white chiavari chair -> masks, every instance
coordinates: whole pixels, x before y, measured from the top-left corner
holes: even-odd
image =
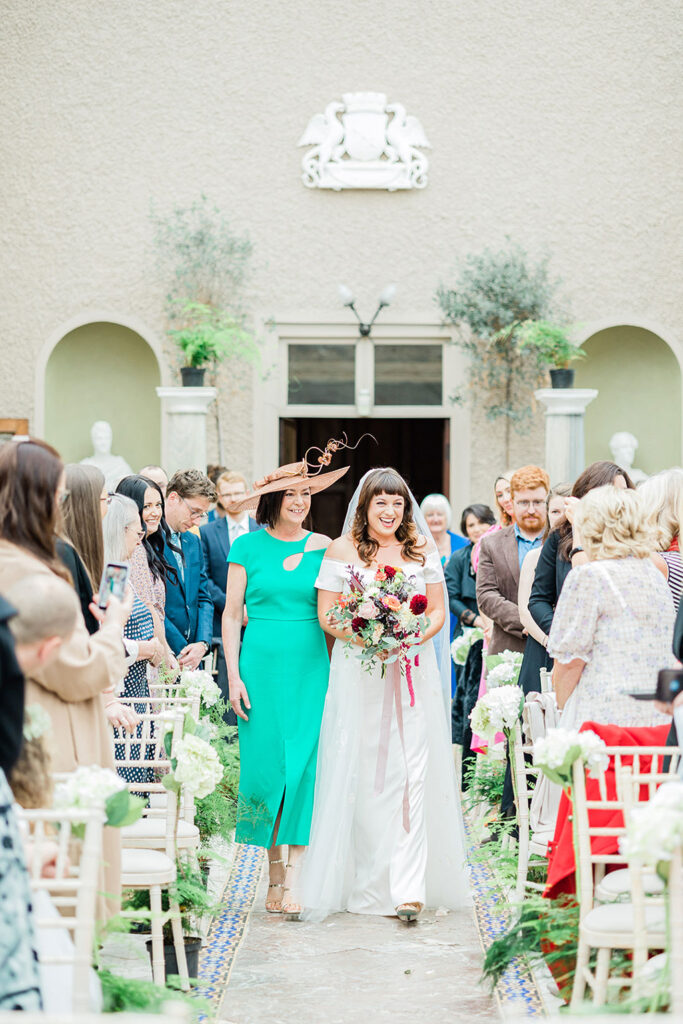
[[[575,1010],[583,1001],[587,986],[591,989],[595,1008],[604,1005],[607,998],[612,950],[631,950],[633,961],[633,978],[620,977],[612,980],[619,986],[638,984],[649,949],[664,949],[666,944],[666,915],[661,900],[646,897],[642,867],[634,862],[627,867],[630,901],[595,904],[594,868],[612,864],[626,865],[626,859],[619,853],[593,852],[591,841],[595,839],[619,839],[625,832],[623,819],[632,803],[624,778],[633,771],[632,765],[624,764],[625,758],[638,764],[643,755],[661,752],[662,748],[623,748],[609,748],[615,760],[616,783],[615,792],[610,795],[603,776],[599,781],[599,798],[588,800],[586,792],[586,776],[584,764],[579,760],[573,765],[572,810],[574,821],[574,842],[577,871],[577,894],[579,901],[579,941],[571,1007]],[[592,823],[590,812],[596,817],[600,812],[609,812],[612,824],[598,826]],[[593,949],[598,952],[595,972],[590,969],[590,956]]]
[[[47,968],[60,967],[60,977],[66,978],[63,968],[69,964],[72,969],[71,995],[73,1012],[81,1015],[91,1010],[91,972],[95,935],[99,864],[101,859],[104,816],[100,811],[37,809],[26,810],[17,807],[18,822],[31,851],[29,872],[31,889],[34,895],[34,922],[38,932],[39,962]],[[54,857],[54,877],[42,878],[42,869],[47,853]],[[80,826],[84,833],[82,838],[74,838],[72,826]],[[67,934],[69,941],[60,949],[59,932]],[[50,931],[55,935],[56,944],[50,940]],[[43,942],[39,936],[42,931],[46,935]]]
[[[532,757],[534,740],[545,734],[544,716],[542,707],[535,707],[527,698],[522,709],[522,719],[515,728],[511,769],[513,773],[516,801],[516,815],[518,831],[518,852],[515,900],[522,901],[527,888],[541,892],[545,886],[528,881],[530,867],[546,865],[548,846],[553,837],[555,827],[533,829],[531,823],[531,804],[536,787],[543,782],[539,777],[539,769],[533,765]]]
[[[144,795],[165,794],[163,818],[158,819],[160,836],[153,844],[132,845],[136,840],[127,838],[130,829],[122,828],[121,879],[123,889],[148,891],[150,896],[152,955],[152,970],[155,983],[163,985],[165,981],[165,967],[163,945],[163,924],[170,917],[174,944],[182,987],[187,990],[189,985],[180,911],[177,902],[169,897],[169,911],[165,915],[162,911],[162,890],[168,890],[176,880],[176,864],[181,826],[179,819],[179,803],[174,792],[166,790],[158,779],[172,768],[165,749],[164,736],[167,724],[152,713],[139,714],[140,722],[133,734],[114,728],[115,749],[117,768],[139,769],[145,774],[141,781],[128,782],[128,791]],[[185,711],[181,706],[176,706],[172,713],[172,749],[182,736]],[[138,703],[137,699],[131,699],[131,703]]]

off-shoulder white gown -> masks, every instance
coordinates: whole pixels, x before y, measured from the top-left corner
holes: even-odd
[[[401,678],[400,701],[403,725],[401,738],[390,673],[382,679],[380,663],[370,672],[363,668],[354,651],[336,640],[332,655],[329,686],[322,723],[310,844],[302,866],[299,894],[306,919],[320,920],[332,912],[343,911],[392,916],[400,903],[417,901],[430,907],[456,908],[470,902],[463,825],[452,756],[449,719],[444,706],[440,676],[432,641],[419,646],[419,665],[412,668],[416,704],[411,708],[406,680]],[[325,557],[315,586],[331,592],[348,592],[347,565]],[[424,567],[414,562],[403,566],[412,574],[415,592],[425,592],[425,584],[443,581],[443,570],[437,553],[431,554]],[[386,752],[384,782],[378,781],[378,760],[382,761],[382,736]],[[355,570],[370,579],[376,570],[356,565]]]

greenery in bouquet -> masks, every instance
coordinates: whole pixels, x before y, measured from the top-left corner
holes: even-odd
[[[485,655],[484,659],[486,670],[486,683],[488,688],[492,689],[504,685],[517,685],[523,659],[523,653],[506,650],[494,655]]]
[[[456,665],[465,666],[471,648],[473,644],[483,639],[483,630],[479,627],[465,627],[460,635],[455,638],[451,645],[451,656],[453,661]]]
[[[548,729],[545,736],[538,739],[534,742],[533,755],[534,765],[539,768],[550,780],[566,788],[571,786],[573,765],[579,758],[583,761],[590,777],[597,777],[605,772],[609,764],[609,759],[604,741],[591,730],[581,732],[560,728]]]
[[[55,808],[69,810],[102,810],[105,816],[105,824],[112,827],[124,827],[132,824],[140,818],[145,804],[143,799],[132,794],[128,790],[125,782],[116,772],[96,765],[79,767],[58,785],[55,790],[54,803]],[[71,830],[77,835],[84,836],[85,825],[74,825]]]
[[[491,690],[480,697],[470,715],[471,731],[492,743],[497,733],[502,733],[509,735],[519,719],[524,701],[524,694],[520,687],[515,685],[502,685]]]
[[[367,584],[352,567],[348,567],[349,592],[344,593],[328,614],[331,619],[350,630],[352,635],[346,642],[346,648],[356,648],[358,639],[363,642],[359,657],[364,668],[370,672],[375,666],[374,659],[381,654],[386,655],[382,663],[382,675],[386,666],[399,660],[406,675],[412,706],[415,702],[408,654],[411,647],[419,644],[430,621],[425,615],[428,603],[427,596],[415,590],[415,577],[408,575],[401,567],[379,566],[371,582]]]

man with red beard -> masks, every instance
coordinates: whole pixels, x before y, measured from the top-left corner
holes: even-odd
[[[550,484],[548,474],[539,467],[530,464],[515,472],[510,480],[510,486],[513,508],[513,523],[499,531],[485,535],[482,539],[476,581],[477,604],[481,613],[492,621],[493,627],[488,648],[488,654],[497,654],[506,649],[520,652],[524,652],[525,638],[518,610],[518,588],[521,565],[527,553],[542,544],[547,518],[546,502]]]

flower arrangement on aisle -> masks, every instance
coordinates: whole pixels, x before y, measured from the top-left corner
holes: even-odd
[[[214,680],[212,674],[205,670],[197,669],[193,670],[185,669],[180,673],[177,695],[181,697],[192,698],[199,697],[202,706],[209,708],[214,706],[221,696],[220,689]]]
[[[456,665],[463,666],[465,665],[471,648],[473,644],[484,638],[483,630],[479,627],[465,627],[460,635],[454,639],[451,645],[451,656],[453,661]]]
[[[596,778],[607,770],[609,763],[606,745],[598,735],[589,729],[582,732],[559,728],[550,728],[545,736],[536,740],[533,749],[533,763],[552,781],[566,789],[571,786],[573,764],[579,759],[583,761],[590,776]]]
[[[366,584],[352,566],[347,566],[349,592],[342,595],[328,613],[330,620],[350,629],[355,638],[362,640],[363,648],[358,656],[366,671],[372,671],[375,658],[381,654],[386,655],[382,663],[382,676],[387,665],[397,662],[405,675],[410,696],[410,707],[414,706],[415,700],[411,669],[410,648],[419,644],[430,621],[425,614],[428,604],[427,596],[415,590],[416,578],[407,574],[401,567],[379,566],[371,582]],[[351,636],[344,645],[348,648],[356,647]],[[415,665],[419,664],[419,655],[415,655]]]
[[[96,765],[79,767],[65,779],[58,784],[55,790],[54,807],[61,810],[102,810],[105,815],[105,824],[112,827],[124,827],[132,824],[140,818],[145,804],[144,800],[130,793],[124,780],[115,771]],[[84,825],[72,826],[72,831],[77,835],[84,836]]]
[[[485,739],[492,741],[497,733],[503,733],[508,739],[520,716],[524,698],[523,690],[516,685],[500,685],[481,696],[469,716],[472,730]]]
[[[662,862],[670,861],[675,849],[683,843],[683,781],[673,780],[662,783],[648,802],[634,807],[627,819],[626,824],[625,836],[619,840],[620,851],[626,858],[636,860],[643,864],[655,865],[663,877],[667,873]]]
[[[178,794],[184,786],[196,799],[201,799],[212,793],[223,778],[224,770],[217,752],[211,744],[209,730],[206,724],[195,722],[191,714],[187,712],[184,722],[182,739],[178,740],[173,750],[173,730],[170,721],[166,721],[166,731],[164,737],[164,747],[171,764],[171,772],[164,775],[161,781],[165,788]]]
[[[523,659],[523,653],[509,650],[505,650],[497,654],[484,656],[484,661],[486,668],[486,684],[488,689],[493,689],[505,685],[517,686]]]

